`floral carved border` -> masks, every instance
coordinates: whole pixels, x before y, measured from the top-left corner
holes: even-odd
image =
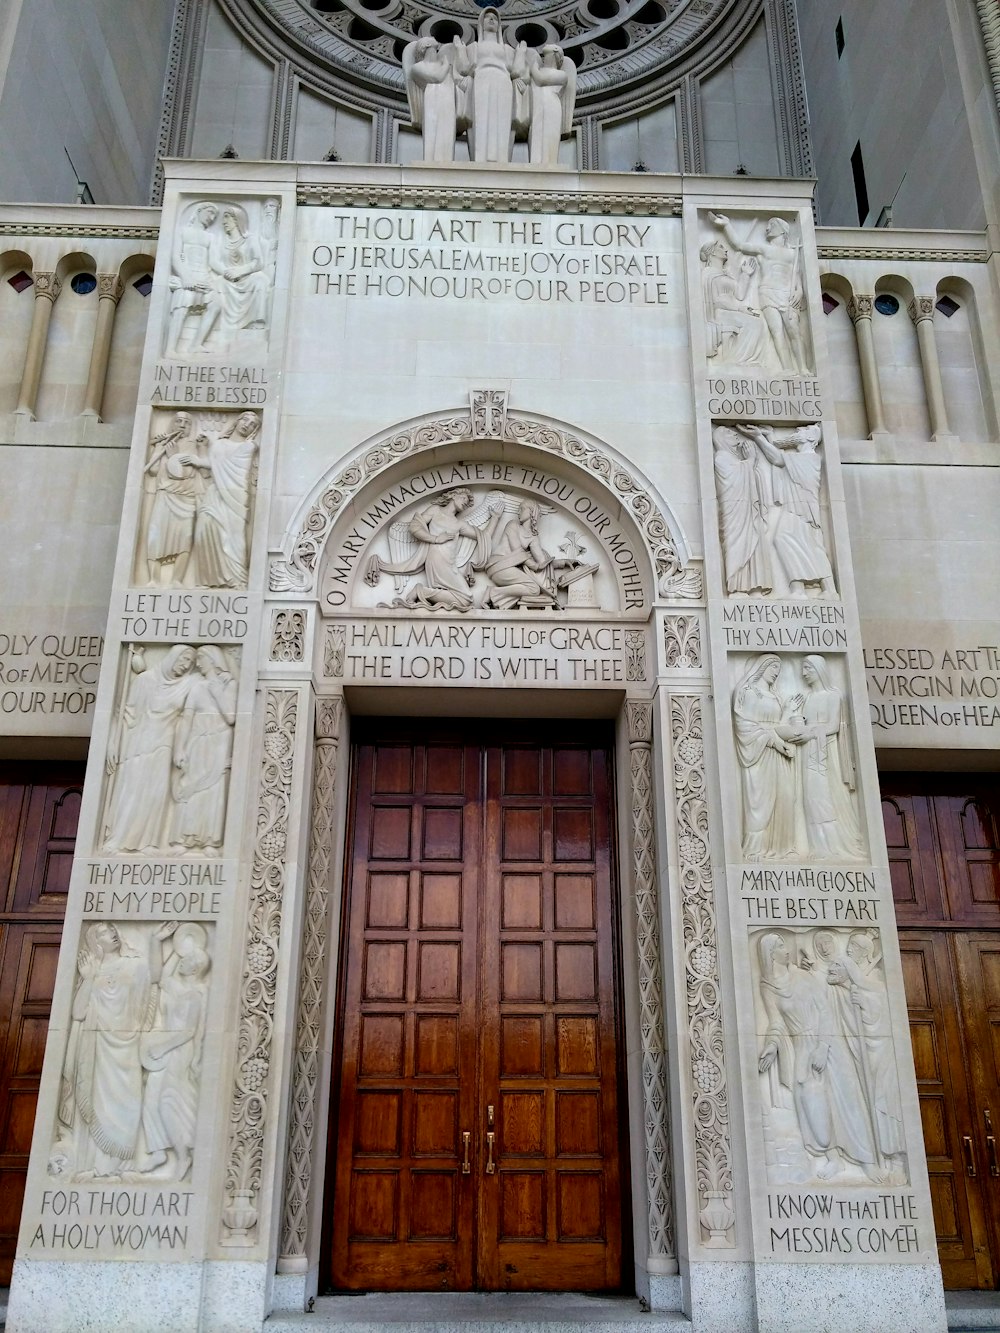
[[[333,851],[334,802],[337,762],[343,710],[343,696],[318,699],[315,724],[315,758],[302,959],[300,968],[299,999],[292,1083],[281,1242],[278,1263],[278,1272],[305,1272],[307,1267],[308,1213],[313,1164],[317,1094],[321,1049],[321,1024],[327,957],[330,864]]]
[[[333,478],[310,508],[293,539],[289,556],[272,558],[268,585],[272,593],[304,593],[314,590],[322,551],[334,525],[361,487],[401,459],[433,447],[472,440],[476,435],[476,425],[470,412],[444,415],[422,422],[371,446],[360,459],[348,464]],[[683,562],[665,516],[651,498],[646,480],[635,476],[593,444],[572,433],[507,408],[501,430],[493,438],[533,447],[565,458],[595,477],[619,504],[624,505],[641,531],[656,574],[656,593],[663,598],[698,599],[702,594],[702,573],[699,565]]]
[[[296,691],[269,688],[265,696],[263,754],[258,793],[255,842],[251,872],[244,964],[240,987],[237,1047],[222,1217],[222,1243],[247,1247],[255,1245],[262,1174],[264,1133],[270,1088],[271,1058],[287,843],[298,707]]]
[[[676,813],[688,1035],[695,1148],[695,1170],[701,1238],[706,1248],[732,1248],[736,1245],[731,1137],[718,952],[718,936],[711,864],[701,695],[670,695],[669,704],[672,747],[674,804]]]
[[[662,991],[662,970],[654,831],[652,752],[652,704],[646,701],[626,700],[625,713],[629,742],[632,797],[633,870],[637,935],[641,1057],[646,1164],[649,1254],[655,1257],[673,1257],[675,1253],[664,1018]]]

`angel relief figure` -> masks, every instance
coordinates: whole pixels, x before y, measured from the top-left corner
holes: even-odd
[[[468,120],[459,110],[464,107],[467,79],[455,77],[455,46],[441,46],[433,37],[422,37],[404,47],[402,62],[412,124],[423,131],[423,159],[427,162],[451,162],[454,158],[456,137],[467,128]]]
[[[393,523],[388,532],[390,559],[372,554],[365,571],[365,581],[374,588],[384,573],[395,576],[397,595],[390,605],[436,611],[465,612],[477,606],[503,610],[519,607],[557,608],[561,590],[577,586],[591,595],[573,604],[592,605],[592,578],[600,566],[584,562],[585,549],[574,534],[568,534],[558,556],[551,555],[540,542],[539,519],[552,511],[548,505],[491,491],[477,503],[469,489],[460,487],[442,493],[406,522]],[[404,593],[406,576],[421,575]]]

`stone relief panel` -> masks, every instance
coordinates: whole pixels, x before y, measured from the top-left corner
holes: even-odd
[[[709,213],[702,216],[700,257],[709,367],[713,372],[740,369],[768,372],[812,373],[813,365],[804,282],[802,243],[797,220],[743,216],[735,223],[723,214]]]
[[[854,745],[842,662],[816,654],[783,658],[771,653],[735,660],[735,685],[732,703],[737,761],[740,769],[743,815],[743,856],[746,861],[792,860],[830,862],[864,860],[865,847],[859,821]]]
[[[260,414],[255,412],[180,411],[174,414],[154,412],[153,431],[143,475],[144,491],[133,577],[136,583],[156,587],[247,588],[251,525],[257,485]]]
[[[713,426],[714,468],[726,592],[730,597],[832,598],[838,595],[827,543],[829,520],[823,494],[823,466],[820,454],[822,429],[814,424],[788,428],[764,427],[750,423]]]
[[[457,486],[413,506],[378,537],[364,567],[364,584],[377,591],[384,576],[392,576],[394,596],[354,597],[362,604],[446,612],[534,609],[611,610],[619,603],[613,574],[592,536],[585,540],[570,511],[517,491]]]
[[[767,1175],[770,1184],[836,1183],[846,1185],[905,1185],[910,1179],[879,929],[856,931],[838,927],[770,929],[752,932],[750,950],[760,1045],[758,1054]]]
[[[276,662],[299,662],[303,661],[306,629],[306,616],[304,611],[299,610],[284,609],[275,612],[272,621],[272,635],[270,653],[270,660]]]
[[[571,134],[576,88],[576,65],[555,42],[530,50],[523,40],[514,47],[503,38],[498,10],[488,6],[479,15],[476,39],[467,44],[457,35],[447,46],[426,35],[403,49],[402,62],[412,124],[422,130],[425,162],[453,162],[457,137],[466,136],[471,161],[509,163],[513,141],[528,139],[530,164],[544,166],[556,165],[560,140]]]
[[[274,198],[239,202],[202,200],[187,205],[178,222],[172,249],[166,355],[179,357],[230,356],[251,358],[266,351],[275,278],[280,202]]]
[[[105,853],[219,855],[223,848],[237,701],[239,650],[181,644],[166,647],[126,645],[127,660],[112,724],[106,763],[106,786],[100,840]]]
[[[161,924],[96,922],[87,926],[78,959],[68,1046],[62,1070],[55,1139],[47,1162],[49,1175],[70,1181],[179,1182],[190,1177],[202,1073],[202,1055],[214,931],[212,924],[173,921]]]

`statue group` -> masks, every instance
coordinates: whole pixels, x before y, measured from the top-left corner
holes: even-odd
[[[723,233],[721,238],[707,241],[700,250],[708,355],[715,367],[756,368],[765,371],[808,372],[810,359],[806,345],[807,332],[800,245],[791,242],[789,222],[774,216],[767,221],[761,237],[754,222],[745,236],[738,236],[730,220],[725,215],[712,215],[713,224]]]
[[[906,1147],[879,933],[838,928],[811,931],[761,931],[756,940],[758,991],[767,1025],[757,1064],[766,1087],[764,1112],[770,1127],[769,1162],[784,1185],[798,1173],[798,1183],[850,1175],[856,1184],[906,1184],[908,1177]]]
[[[527,140],[531,165],[552,166],[557,163],[560,140],[571,133],[576,87],[576,66],[554,43],[535,50],[520,42],[516,48],[505,42],[497,9],[485,8],[478,19],[477,39],[468,45],[456,36],[450,45],[443,45],[431,37],[422,37],[405,47],[402,59],[412,123],[423,132],[423,160],[437,163],[454,161],[456,140],[465,134],[471,161],[478,163],[509,163],[514,140]]]
[[[864,849],[857,810],[855,764],[849,724],[849,707],[827,660],[819,654],[802,658],[794,692],[779,695],[777,686],[783,671],[782,659],[774,654],[764,654],[747,661],[732,697],[737,759],[741,770],[743,801],[743,854],[746,861],[790,860],[853,861],[863,859]]]
[[[149,500],[142,520],[145,572],[150,586],[194,586],[214,588],[246,588],[248,575],[249,524],[255,481],[260,417],[248,411],[231,420],[232,414],[207,413],[201,430],[196,430],[191,413],[176,412],[168,429],[153,437],[143,477]]]
[[[538,522],[552,508],[539,502],[492,491],[477,503],[470,489],[461,486],[441,493],[408,521],[392,524],[387,535],[391,559],[376,554],[369,557],[364,580],[374,588],[385,573],[396,577],[398,594],[391,605],[439,612],[466,612],[478,607],[504,611],[516,608],[555,609],[562,606],[594,608],[597,604],[592,581],[600,566],[585,559],[586,549],[575,532],[568,530],[556,556],[542,546]],[[407,576],[417,576],[407,589]]]
[[[832,567],[825,541],[821,498],[822,468],[820,455],[821,429],[818,425],[776,429],[749,424],[720,425],[713,428],[714,464],[727,595],[734,597],[765,596],[801,598],[837,596]]]
[[[89,924],[77,962],[77,979],[67,1051],[62,1074],[55,1143],[49,1158],[49,1174],[76,1180],[184,1180],[189,1174],[193,1158],[210,967],[208,927],[197,922],[133,925],[125,935],[110,921]]]

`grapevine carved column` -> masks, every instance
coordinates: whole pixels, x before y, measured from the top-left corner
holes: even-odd
[[[290,1119],[286,1163],[281,1242],[277,1268],[280,1273],[305,1273],[308,1268],[308,1217],[315,1141],[317,1098],[321,1057],[321,1027],[327,956],[329,888],[337,762],[343,707],[343,696],[318,699],[315,722],[315,747],[308,868],[298,1012],[292,1079]]]
[[[870,436],[886,432],[884,409],[873,338],[872,319],[874,300],[873,295],[859,294],[850,299],[847,309],[855,329],[862,383]]]
[[[675,1257],[662,978],[660,927],[654,836],[652,753],[652,705],[649,701],[627,700],[625,706],[631,770],[633,889],[635,898],[640,1006],[641,1061],[647,1186],[649,1257],[662,1263]]]

